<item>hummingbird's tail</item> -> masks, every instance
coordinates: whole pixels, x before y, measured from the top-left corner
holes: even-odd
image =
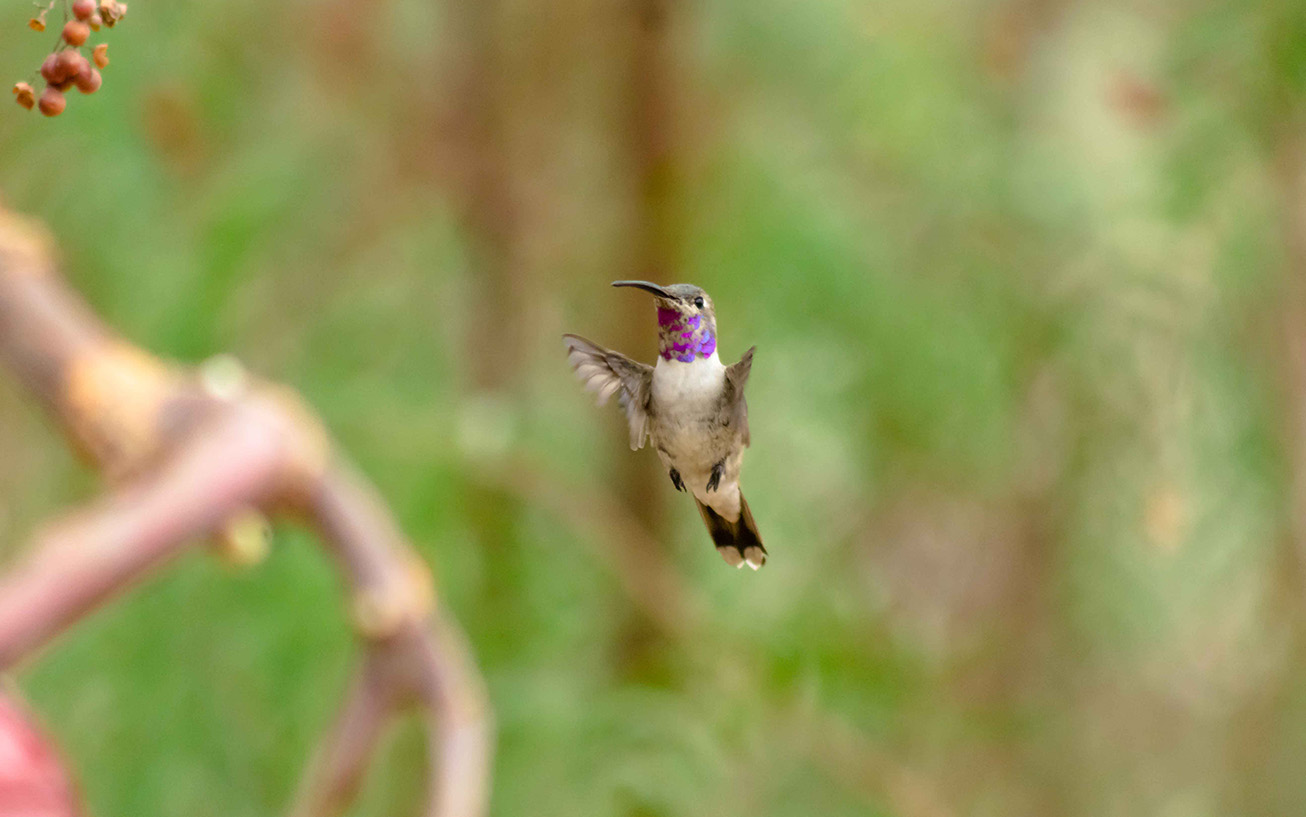
[[[701,502],[697,503],[702,517],[718,551],[728,564],[739,568],[746,564],[754,570],[759,569],[767,561],[767,552],[763,545],[750,510],[741,493],[740,498],[741,513],[737,522],[729,521]]]

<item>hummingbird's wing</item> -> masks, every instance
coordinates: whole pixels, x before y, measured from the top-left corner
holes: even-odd
[[[726,380],[723,398],[723,409],[727,423],[741,429],[743,442],[746,447],[751,443],[747,415],[747,406],[744,391],[750,372],[756,345],[745,352],[739,361],[726,369]]]
[[[568,334],[563,336],[571,365],[588,390],[597,392],[599,406],[604,404],[615,393],[626,413],[629,426],[631,450],[641,449],[646,440],[653,367],[634,361],[619,353],[602,347],[580,336]]]

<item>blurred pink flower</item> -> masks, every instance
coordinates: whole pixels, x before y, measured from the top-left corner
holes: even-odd
[[[75,817],[82,814],[74,787],[50,741],[32,724],[27,712],[6,694],[0,691],[0,817]]]

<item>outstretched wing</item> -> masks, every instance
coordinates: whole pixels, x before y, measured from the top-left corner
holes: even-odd
[[[756,347],[754,346],[745,352],[739,361],[726,369],[726,380],[723,398],[723,408],[729,424],[741,429],[743,442],[746,447],[751,444],[747,415],[747,407],[744,391],[749,376]]]
[[[563,336],[571,365],[588,390],[596,392],[599,405],[603,405],[615,393],[626,414],[629,426],[631,450],[643,448],[647,434],[649,405],[653,367],[632,360],[619,353],[604,348],[582,337],[568,334]]]

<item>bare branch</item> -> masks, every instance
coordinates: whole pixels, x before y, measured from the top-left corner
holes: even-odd
[[[191,441],[158,470],[53,526],[37,539],[26,562],[0,580],[0,669],[8,669],[15,659],[33,650],[114,593],[131,585],[141,574],[179,552],[189,537],[212,530],[230,511],[265,493],[277,465],[277,444],[264,430],[243,422],[237,417],[227,417]]]
[[[256,509],[264,513],[293,513],[310,521],[343,575],[353,625],[366,651],[360,675],[301,789],[295,815],[339,814],[352,800],[383,727],[403,703],[423,707],[432,743],[427,817],[475,817],[484,813],[488,797],[491,746],[489,709],[483,686],[461,632],[436,604],[430,572],[403,536],[376,491],[336,457],[321,424],[291,391],[250,379],[229,361],[192,371],[168,365],[114,336],[56,276],[50,242],[42,229],[0,208],[0,356],[67,431],[75,446],[119,486],[107,497],[40,534],[25,559],[0,582],[0,669],[12,665],[185,548],[188,541],[212,534]]]
[[[491,733],[486,727],[489,718],[484,695],[470,682],[477,679],[473,666],[456,660],[436,660],[437,656],[467,657],[463,634],[446,622],[437,622],[434,627],[421,631],[419,636],[429,660],[424,665],[417,692],[426,709],[428,743],[432,748],[429,759],[430,777],[441,784],[428,789],[427,815],[446,817],[480,813],[485,810],[484,787],[475,786],[476,781],[488,780],[491,774],[490,760],[493,753]]]
[[[393,711],[393,700],[385,681],[379,676],[373,663],[368,661],[359,671],[332,732],[322,742],[312,768],[304,777],[298,800],[291,817],[332,817],[343,812],[355,795],[367,770],[367,765],[389,717]]]
[[[333,550],[353,588],[355,628],[373,639],[371,659],[377,663],[374,669],[403,700],[426,708],[431,762],[427,812],[428,817],[458,817],[483,813],[486,806],[492,749],[489,708],[480,676],[471,662],[462,632],[448,620],[431,614],[434,592],[429,572],[406,547],[374,490],[350,469],[340,467],[326,474],[311,500],[311,516],[325,540],[334,544]]]

